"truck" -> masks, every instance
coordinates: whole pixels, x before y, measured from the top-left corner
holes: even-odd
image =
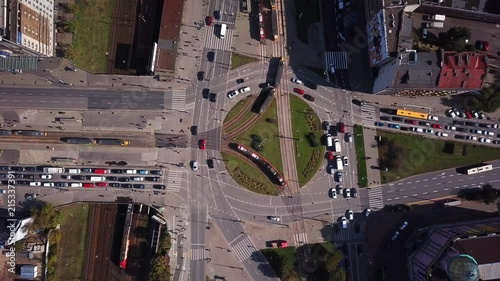
[[[127,146],[129,145],[129,141],[118,139],[113,139],[99,138],[94,140],[94,144],[99,145],[114,145]]]
[[[58,167],[44,167],[43,170],[44,173],[51,174],[59,174],[64,173],[64,168]]]
[[[443,28],[444,26],[444,22],[431,22],[433,23],[429,23],[426,25],[430,28]]]
[[[446,18],[445,15],[442,15],[436,14],[431,16],[431,20],[434,21],[444,22]]]
[[[340,143],[338,139],[336,139],[335,138],[334,143],[335,152],[341,152],[341,148]]]
[[[337,156],[336,159],[336,164],[337,170],[341,171],[342,169],[343,171],[343,165],[342,160],[340,156]]]

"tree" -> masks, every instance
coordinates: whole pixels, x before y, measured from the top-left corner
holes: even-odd
[[[452,50],[460,52],[465,50],[466,46],[466,45],[465,41],[471,38],[471,29],[466,27],[460,26],[454,26],[447,31],[443,37],[443,41],[445,49],[450,50]]]
[[[328,258],[324,264],[325,268],[325,272],[326,271],[331,273],[337,270],[340,262],[343,258],[343,257],[342,253],[338,250],[335,250]]]
[[[43,233],[48,234],[50,230],[55,229],[58,227],[62,220],[62,214],[60,210],[55,209],[53,205],[48,203],[41,206],[31,208],[31,215],[33,222],[27,226],[29,231],[36,231],[41,230]]]
[[[465,101],[467,108],[469,108],[477,111],[492,112],[496,111],[500,106],[500,89],[496,88],[492,87],[488,88],[484,88],[481,95],[475,95],[467,96]]]
[[[384,169],[394,169],[400,166],[402,158],[402,152],[403,150],[401,146],[397,144],[394,140],[387,140],[386,142],[378,144],[381,148],[381,154],[378,161],[380,167]]]
[[[475,201],[479,202],[481,201],[487,204],[490,204],[496,202],[500,197],[500,190],[498,189],[492,188],[494,187],[489,184],[485,184],[481,189],[475,188],[469,188],[461,189],[458,196],[463,199],[470,201]]]
[[[71,59],[73,59],[78,56],[78,49],[73,46],[70,46],[66,48],[65,53],[65,57]]]
[[[328,280],[329,281],[345,281],[346,279],[346,274],[345,270],[341,267],[337,268],[333,273],[332,272]]]

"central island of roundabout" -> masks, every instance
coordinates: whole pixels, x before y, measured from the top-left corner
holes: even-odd
[[[274,88],[263,89],[259,94],[249,95],[237,103],[226,115],[223,126],[223,137],[222,154],[226,168],[234,180],[243,187],[253,192],[268,195],[278,195],[286,188],[287,180],[283,173],[282,153],[289,153],[282,150],[280,146],[280,136],[278,126],[278,114]],[[312,108],[301,98],[293,94],[289,94],[292,127],[299,185],[303,186],[315,175],[323,161],[325,150],[320,141],[322,135],[321,122]]]

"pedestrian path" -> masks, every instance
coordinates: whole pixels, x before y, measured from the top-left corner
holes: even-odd
[[[219,25],[215,25],[213,26],[209,26],[207,29],[207,33],[205,45],[205,48],[216,50],[230,51],[231,47],[234,30],[230,29],[227,29],[227,32],[224,39],[221,39],[218,35],[219,30],[214,27],[218,26]]]
[[[307,233],[298,233],[294,234],[295,245],[298,246],[302,246],[300,245],[306,244],[308,243],[307,238]]]
[[[368,197],[369,203],[370,208],[375,210],[380,209],[384,207],[383,201],[383,197],[382,188],[372,188],[374,189],[369,189],[368,193]]]
[[[195,102],[190,102],[192,103],[187,104],[185,108],[187,110],[185,111],[190,111],[194,110],[195,106]]]
[[[175,192],[179,192],[182,182],[183,178],[183,174],[182,171],[170,169],[168,172],[167,182],[165,183],[166,187],[166,191]]]
[[[326,70],[327,68],[330,72],[330,65],[334,66],[335,70],[344,70],[348,68],[348,59],[347,52],[345,51],[336,51],[334,52],[325,52],[326,64]]]
[[[195,249],[191,249],[190,259],[193,260],[205,260],[205,253],[207,252],[206,249],[202,248],[201,249],[197,248]]]
[[[248,235],[245,238],[241,240],[233,246],[231,248],[233,253],[237,256],[240,261],[241,262],[242,262],[250,258],[253,254],[253,253],[258,251],[258,250],[254,245],[250,239]]]
[[[172,96],[172,107],[171,105],[172,110],[182,111],[186,111],[186,95],[185,91],[173,91]]]
[[[363,233],[365,229],[366,222],[365,221],[361,221],[357,220],[359,221],[352,221],[348,222],[347,227],[346,229],[343,228],[341,223],[337,223],[336,228],[337,226],[338,230],[334,231],[334,237],[333,241],[338,242],[355,241],[362,240],[364,239],[363,234]],[[358,225],[356,228],[356,224]],[[357,230],[355,229],[358,228]]]
[[[361,108],[361,114],[363,122],[371,123],[375,122],[375,115],[376,110],[374,106],[370,105],[363,105]],[[371,125],[373,125],[372,123]]]

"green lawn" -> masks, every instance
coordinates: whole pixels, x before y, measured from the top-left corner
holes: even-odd
[[[414,135],[407,135],[391,133],[379,130],[376,133],[384,138],[391,139],[401,146],[402,150],[402,163],[400,163],[399,168],[387,171],[381,171],[382,183],[392,182],[400,179],[419,174],[451,168],[458,167],[494,160],[500,158],[500,149],[497,149],[474,144],[467,144],[465,148],[466,152],[466,156],[462,156],[457,154],[444,152],[445,144],[454,144],[462,146],[462,143],[448,142],[426,138]]]
[[[319,119],[310,106],[302,99],[294,95],[290,95],[290,105],[292,113],[292,121],[293,137],[295,138],[296,162],[299,185],[302,186],[306,184],[316,173],[323,161],[325,152],[324,146],[320,145],[320,137],[322,136],[321,123]],[[319,145],[315,148],[311,146],[306,137],[309,132],[314,132],[316,136]],[[313,122],[317,129],[312,130],[310,125],[305,118],[307,116],[312,116],[311,122]],[[314,155],[319,156],[312,160],[313,153]]]
[[[270,105],[267,110],[251,128],[243,133],[242,135],[237,137],[236,141],[254,150],[251,146],[251,136],[255,134],[261,136],[263,140],[262,142],[263,150],[259,154],[267,160],[283,175],[283,171],[279,138],[277,109],[276,100],[274,100]],[[277,121],[273,124],[266,121],[269,118]]]
[[[61,239],[58,248],[57,280],[82,280],[83,276],[87,231],[89,215],[89,205],[77,204],[68,207],[62,208],[63,218],[60,230],[61,234]]]
[[[231,109],[226,116],[224,120],[224,122],[227,122],[233,119],[245,106],[250,98],[250,96],[247,96],[241,100],[233,107]]]
[[[362,126],[356,125],[354,127],[354,138],[356,153],[357,161],[358,179],[358,183],[360,187],[367,187],[368,185],[367,173],[367,169],[365,157],[365,148],[364,143],[363,130]]]
[[[263,176],[263,172],[247,162],[226,152],[222,152],[222,156],[224,160],[226,168],[233,179],[240,185],[244,187],[253,192],[268,195],[279,195],[277,187],[265,176]],[[246,178],[251,179],[255,183],[261,185],[256,187],[237,176],[238,172],[237,171],[238,169]]]
[[[242,115],[240,119],[232,124],[228,127],[226,129],[227,133],[228,132],[235,129],[239,127],[245,123],[251,118],[256,115],[258,115],[258,113],[252,112],[250,109],[249,111]]]
[[[76,5],[74,11],[74,18],[71,24],[73,31],[73,41],[74,55],[73,62],[81,68],[94,73],[103,73],[107,72],[109,46],[110,42],[112,9],[113,4],[113,0],[87,0],[85,1],[76,1]]]
[[[242,55],[237,53],[233,53],[231,59],[231,70],[233,70],[243,65],[259,61],[258,59],[251,57]]]

